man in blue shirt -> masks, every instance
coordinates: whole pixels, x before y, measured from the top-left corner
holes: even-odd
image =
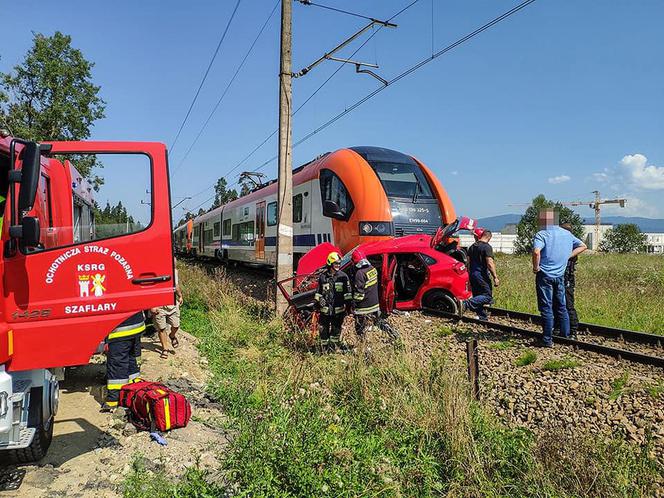
[[[532,259],[533,271],[536,275],[536,287],[539,310],[542,318],[543,336],[543,346],[548,347],[553,347],[552,336],[554,317],[554,302],[557,317],[560,324],[561,336],[568,337],[570,333],[570,324],[566,306],[565,294],[564,275],[568,260],[575,257],[587,249],[586,245],[570,232],[560,227],[555,220],[556,215],[551,208],[541,210],[538,218],[540,229],[534,237]]]

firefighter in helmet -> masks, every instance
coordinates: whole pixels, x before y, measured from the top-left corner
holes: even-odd
[[[101,411],[106,412],[113,411],[118,405],[120,390],[123,386],[140,380],[140,372],[137,360],[141,355],[141,336],[145,329],[144,313],[140,311],[123,322],[110,333],[106,340],[108,346],[106,363],[107,369],[107,395]]]
[[[373,324],[379,324],[381,311],[380,312],[378,282],[378,273],[376,269],[368,260],[364,252],[358,248],[352,253],[352,260],[354,264],[355,272],[353,280],[353,286],[354,290],[353,295],[355,326],[356,332],[362,340],[366,329]]]
[[[336,252],[331,252],[327,258],[325,271],[319,277],[317,290],[315,296],[315,308],[319,313],[319,328],[320,342],[323,349],[334,349],[340,345],[341,329],[346,312],[350,310],[352,295],[349,278],[340,268],[341,256]]]

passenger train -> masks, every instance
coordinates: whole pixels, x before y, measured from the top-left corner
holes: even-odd
[[[293,254],[295,262],[312,248],[323,242],[331,242],[345,253],[361,243],[414,234],[433,234],[437,228],[455,220],[456,214],[452,203],[442,185],[429,168],[413,157],[400,152],[380,147],[358,146],[327,153],[293,170]],[[175,251],[182,255],[212,257],[225,262],[236,261],[274,266],[276,262],[277,218],[277,182],[274,180],[238,199],[188,221],[174,231]]]

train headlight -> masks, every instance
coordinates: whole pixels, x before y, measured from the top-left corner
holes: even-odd
[[[369,236],[388,236],[394,234],[392,222],[370,222],[364,221],[359,223],[359,229],[360,235]]]

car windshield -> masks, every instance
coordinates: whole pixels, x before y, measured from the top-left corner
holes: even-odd
[[[419,168],[414,164],[383,162],[372,161],[371,164],[379,178],[385,190],[388,197],[394,197],[416,199],[432,199],[433,197],[429,184]]]
[[[350,262],[352,255],[352,254],[359,245],[357,245],[343,256],[340,261],[341,267],[342,268],[346,267],[346,265]]]

